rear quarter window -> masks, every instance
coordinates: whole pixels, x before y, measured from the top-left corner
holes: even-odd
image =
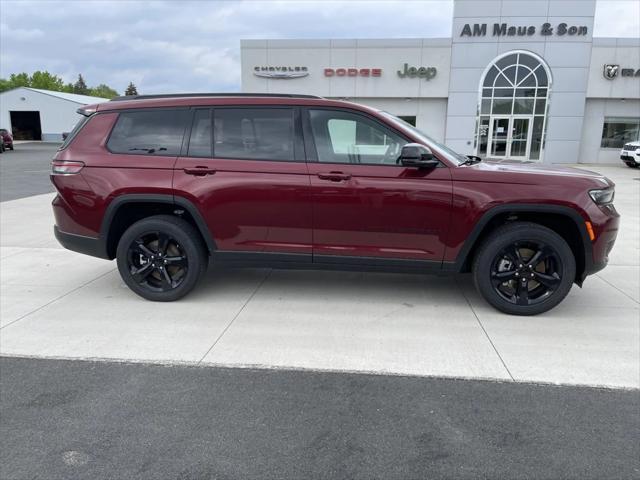
[[[184,133],[190,114],[186,109],[173,109],[169,110],[143,110],[120,113],[107,144],[108,149],[113,153],[146,155],[175,156],[180,154]]]

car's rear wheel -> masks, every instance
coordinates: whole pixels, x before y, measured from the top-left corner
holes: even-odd
[[[496,229],[483,243],[474,259],[473,268],[473,276],[476,287],[485,300],[499,310],[509,314],[522,315],[533,315],[545,312],[559,304],[569,292],[575,279],[576,264],[573,253],[565,240],[555,232],[541,225],[525,222],[516,222]]]
[[[208,258],[197,231],[186,221],[169,215],[158,215],[138,221],[128,228],[122,236],[117,247],[117,265],[122,278],[132,291],[146,299],[154,301],[174,301],[184,296],[192,290],[206,269]]]

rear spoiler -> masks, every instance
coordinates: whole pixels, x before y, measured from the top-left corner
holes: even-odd
[[[94,104],[95,105],[87,105],[83,107],[81,107],[76,110],[78,114],[88,117],[95,113],[98,109],[98,105]]]

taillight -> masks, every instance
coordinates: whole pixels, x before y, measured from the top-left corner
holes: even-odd
[[[57,175],[72,175],[77,174],[81,171],[85,164],[80,161],[78,161],[53,160],[51,163],[52,170],[52,174]]]

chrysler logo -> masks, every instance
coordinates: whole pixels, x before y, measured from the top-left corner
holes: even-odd
[[[266,78],[281,79],[290,79],[304,77],[310,75],[306,66],[256,66],[253,73],[257,76]]]
[[[607,64],[605,64],[604,67],[603,72],[603,76],[607,79],[611,80],[615,78],[618,74],[619,69],[619,65]]]

